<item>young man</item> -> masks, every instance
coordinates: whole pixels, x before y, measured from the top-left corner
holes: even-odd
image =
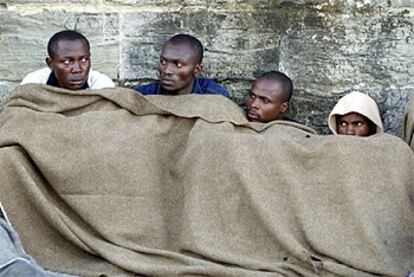
[[[284,115],[287,111],[289,106],[289,102],[292,95],[293,87],[291,79],[283,73],[278,71],[271,71],[263,74],[253,83],[250,93],[247,99],[247,117],[249,121],[265,123],[275,120],[286,120],[293,121]]]
[[[91,70],[90,49],[89,41],[81,34],[75,31],[66,30],[54,34],[50,39],[47,46],[48,56],[46,60],[47,67],[34,72],[30,73],[22,80],[21,84],[34,83],[40,83],[72,90],[89,89],[95,89],[106,88],[115,86],[112,80],[108,77],[96,71]]]
[[[341,98],[335,106],[328,118],[329,127],[334,134],[344,135],[369,136],[378,133],[378,134],[383,133],[383,126],[378,107],[375,101],[367,95],[359,92],[354,91]]]
[[[202,72],[203,47],[200,41],[196,38],[192,36],[184,34],[178,34],[169,39],[164,45],[160,57],[159,69],[161,81],[142,86],[137,86],[134,89],[144,95],[154,94],[163,95],[205,94],[217,94],[229,97],[229,93],[221,86],[212,80],[207,78],[196,77]]]

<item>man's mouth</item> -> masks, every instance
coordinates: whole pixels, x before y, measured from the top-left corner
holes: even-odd
[[[172,79],[162,79],[162,84],[166,86],[172,86],[174,84],[174,80]]]
[[[250,121],[256,121],[260,119],[260,116],[255,110],[249,109],[247,111],[247,116]]]
[[[81,78],[83,79],[71,79],[70,82],[72,85],[83,85],[85,83],[85,79]]]

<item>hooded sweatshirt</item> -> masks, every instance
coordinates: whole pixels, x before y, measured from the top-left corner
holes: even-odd
[[[382,122],[380,115],[379,109],[375,101],[371,97],[366,94],[354,91],[342,97],[335,106],[329,116],[328,120],[328,124],[331,131],[335,134],[337,134],[336,115],[345,115],[349,113],[357,113],[364,116],[376,125],[376,134],[380,134],[384,132]]]

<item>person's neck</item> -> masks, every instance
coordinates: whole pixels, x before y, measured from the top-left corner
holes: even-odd
[[[177,91],[176,94],[179,95],[192,94],[192,93],[194,86],[195,81],[195,77],[194,77],[191,83],[186,87],[182,89]]]

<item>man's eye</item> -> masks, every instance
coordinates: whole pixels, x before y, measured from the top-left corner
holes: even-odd
[[[68,65],[70,65],[70,60],[68,59],[66,60],[65,61],[64,59],[63,64]]]
[[[166,63],[166,61],[165,60],[161,60],[160,63],[161,65],[165,65]]]
[[[254,99],[255,97],[256,96],[252,93],[249,93],[249,98]]]
[[[346,122],[340,122],[339,125],[343,127],[347,126],[346,125]]]
[[[183,67],[182,66],[182,64],[180,63],[176,63],[176,66],[179,68]]]
[[[270,103],[269,99],[265,98],[262,99],[264,100],[262,100],[264,104],[266,104]]]
[[[363,125],[363,122],[360,121],[355,124],[359,127]]]
[[[87,57],[83,57],[81,60],[82,63],[86,63],[88,60],[88,58]]]

